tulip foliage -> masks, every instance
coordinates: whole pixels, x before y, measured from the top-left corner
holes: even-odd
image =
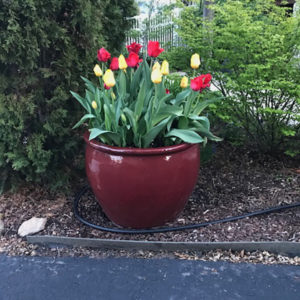
[[[138,53],[141,47],[137,45],[126,46],[130,52],[127,59],[121,54],[117,62],[114,57],[109,64],[108,55],[104,49],[98,51],[104,54],[100,59],[102,70],[98,64],[94,69],[99,81],[98,85],[83,77],[86,89],[84,98],[77,93],[71,92],[87,112],[74,127],[75,128],[87,121],[90,133],[90,139],[98,138],[102,142],[109,145],[124,147],[134,147],[143,148],[177,144],[182,142],[193,143],[206,143],[208,139],[216,141],[221,140],[210,132],[210,123],[207,117],[200,115],[206,107],[216,101],[207,89],[210,84],[211,74],[201,75],[191,80],[191,86],[187,77],[183,78],[181,84],[182,91],[175,96],[168,91],[165,86],[165,77],[169,72],[169,66],[167,61],[163,61],[161,65],[153,60],[164,50],[159,47],[159,43],[150,41],[148,45],[148,54],[150,58],[150,66],[147,57],[140,59]],[[112,72],[112,63],[115,67]],[[110,69],[106,69],[109,65]]]

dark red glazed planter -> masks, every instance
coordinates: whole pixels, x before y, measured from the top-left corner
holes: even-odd
[[[108,146],[100,143],[94,140],[88,141],[89,132],[86,132],[84,136],[86,144],[86,172],[91,187],[103,210],[109,219],[116,224],[123,227],[136,228],[148,228],[162,225],[169,221],[173,220],[183,209],[196,183],[197,179],[200,161],[199,144],[183,144],[167,147],[142,149],[138,148],[123,148]]]

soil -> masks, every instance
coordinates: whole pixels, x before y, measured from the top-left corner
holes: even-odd
[[[289,241],[300,242],[300,208],[292,209],[273,214],[249,218],[229,223],[213,225],[203,228],[178,232],[161,233],[145,235],[126,235],[102,232],[85,226],[75,219],[72,211],[73,197],[60,194],[52,194],[40,187],[29,186],[16,193],[6,193],[0,197],[0,214],[4,222],[4,231],[0,237],[0,252],[15,254],[30,255],[38,253],[72,253],[64,250],[52,250],[40,247],[38,252],[36,246],[27,244],[24,240],[17,236],[17,231],[22,222],[32,217],[48,217],[45,229],[38,234],[49,235],[98,238],[124,240],[129,239],[155,241],[200,242],[215,241]],[[282,158],[276,159],[266,155],[259,155],[240,148],[236,148],[224,142],[219,145],[212,159],[201,166],[197,185],[185,209],[175,221],[166,225],[173,226],[198,223],[223,218],[274,206],[300,202],[300,162],[294,159]],[[108,227],[115,226],[107,219],[91,192],[83,197],[80,203],[80,209],[83,216],[93,223]],[[211,252],[204,254],[211,258],[236,255],[226,252]],[[176,257],[203,257],[198,254],[182,252]],[[93,257],[95,250],[90,249],[87,253]],[[74,255],[82,253],[78,250],[72,249]],[[258,253],[260,257],[271,255]],[[77,187],[85,184],[81,181]],[[278,256],[272,260],[278,262]],[[153,256],[148,250],[148,256]],[[247,253],[242,256],[247,258]]]

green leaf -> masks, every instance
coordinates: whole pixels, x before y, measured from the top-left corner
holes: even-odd
[[[104,130],[97,128],[93,128],[89,130],[90,132],[89,140],[90,140],[94,139],[100,135],[102,135],[111,131]]]
[[[168,117],[168,118],[164,120],[154,127],[150,129],[150,131],[143,136],[143,142],[145,149],[147,146],[148,148],[151,143],[164,128],[167,124],[171,118],[172,117]]]
[[[215,98],[217,99],[213,99],[202,101],[204,102],[199,102],[193,111],[194,116],[195,115],[197,115],[201,114],[204,109],[211,104],[214,103],[218,102],[221,99],[219,99]]]
[[[209,130],[210,128],[210,123],[208,118],[204,116],[193,115],[189,115],[189,119],[195,121],[193,120],[200,122],[202,124],[203,124],[204,127]]]
[[[142,112],[146,95],[146,84],[144,79],[141,84],[140,91],[139,91],[135,106],[135,115],[138,120]]]
[[[136,96],[137,90],[140,85],[140,79],[142,72],[143,68],[141,65],[135,72],[132,79],[131,83],[130,92],[131,95],[134,99]]]
[[[105,121],[105,128],[110,131],[111,129],[111,123],[112,121],[110,117],[110,112],[108,107],[105,103],[104,105],[104,109]]]
[[[182,101],[186,99],[190,94],[193,91],[190,89],[186,89],[181,92],[177,94],[176,99],[172,100],[171,103],[178,105],[180,105]]]
[[[157,124],[164,119],[170,116],[181,116],[182,114],[182,108],[178,106],[172,105],[165,105],[161,107],[159,112],[158,113],[154,115],[152,123],[152,125],[156,125]]]
[[[196,127],[195,130],[196,131],[198,132],[202,135],[208,137],[210,140],[215,141],[222,141],[223,139],[216,136],[212,134],[206,126],[208,125],[206,124],[204,125],[202,124],[198,121],[193,121],[193,125]]]
[[[77,101],[88,111],[89,111],[89,104],[88,104],[86,99],[81,97],[81,96],[74,92],[70,91],[73,97],[76,98]]]
[[[91,114],[87,114],[83,116],[80,121],[75,124],[72,129],[74,129],[78,127],[88,119],[96,118],[95,117],[95,115]]]
[[[95,89],[96,89],[94,85],[91,81],[86,78],[82,76],[81,75],[81,79],[85,82],[85,84],[88,90],[94,94],[95,93]]]
[[[200,143],[204,141],[204,139],[197,133],[191,130],[181,129],[173,129],[164,136],[167,137],[177,137],[181,139],[183,141],[187,143]]]
[[[128,118],[132,127],[134,135],[138,134],[137,133],[137,124],[133,111],[130,110],[130,109],[126,107],[124,110],[124,112]]]
[[[123,70],[120,70],[119,73],[118,90],[118,94],[124,98],[126,93],[126,76]]]

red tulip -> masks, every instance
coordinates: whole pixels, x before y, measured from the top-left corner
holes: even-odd
[[[149,41],[148,44],[148,55],[151,57],[156,57],[160,55],[160,53],[164,51],[164,49],[160,48],[159,47],[159,42],[157,41]]]
[[[126,58],[126,62],[128,66],[129,67],[133,68],[138,66],[138,65],[140,61],[138,54],[137,54],[134,52],[130,52],[128,58]]]
[[[209,87],[210,87],[210,82],[212,79],[212,75],[208,73],[209,74],[205,74],[204,77],[204,88]]]
[[[200,91],[200,92],[204,89],[208,87],[210,87],[210,82],[212,78],[211,74],[203,74],[205,75],[201,75],[191,80],[191,82],[190,87],[195,91]]]
[[[111,70],[115,71],[119,69],[119,64],[118,57],[113,57],[111,61],[110,68]]]
[[[142,47],[142,45],[138,43],[135,42],[131,43],[132,44],[126,46],[127,49],[130,54],[132,52],[138,54],[139,52]]]
[[[110,53],[104,48],[102,48],[98,50],[98,52],[97,57],[99,61],[103,62],[107,62],[111,57]]]
[[[170,90],[166,88],[166,90],[165,88],[166,94],[170,94]]]

